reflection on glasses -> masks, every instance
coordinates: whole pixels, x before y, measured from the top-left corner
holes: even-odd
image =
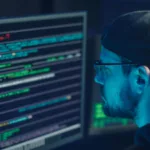
[[[108,68],[108,66],[113,65],[113,66],[128,65],[132,65],[137,66],[137,64],[133,63],[128,63],[130,62],[126,63],[103,63],[99,60],[96,60],[94,64],[94,67],[96,71],[96,75],[95,80],[100,82],[104,82],[105,79],[110,75],[111,75],[112,71],[111,73],[111,69]]]
[[[127,62],[126,64],[126,62],[116,63],[104,63],[100,60],[96,60],[94,64],[94,66],[97,65],[101,66],[104,65],[138,65],[136,64],[131,62]]]

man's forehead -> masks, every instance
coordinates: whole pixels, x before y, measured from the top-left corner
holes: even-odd
[[[121,61],[119,56],[111,51],[102,46],[101,45],[100,59],[102,61],[106,63],[116,62],[120,62]]]

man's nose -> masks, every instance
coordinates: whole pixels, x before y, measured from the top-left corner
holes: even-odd
[[[104,74],[102,68],[103,67],[98,66],[94,66],[95,72],[96,70],[96,75],[94,79],[95,82],[101,85],[104,85]]]

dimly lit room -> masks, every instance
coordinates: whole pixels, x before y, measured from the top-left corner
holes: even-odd
[[[1,0],[0,3],[0,150],[97,150],[150,150],[150,71],[150,0]]]

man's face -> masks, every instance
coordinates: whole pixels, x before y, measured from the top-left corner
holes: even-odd
[[[112,63],[112,65],[109,65],[101,66],[101,71],[99,71],[98,72],[99,68],[95,69],[98,70],[96,71],[95,82],[97,82],[101,86],[100,90],[101,94],[101,99],[104,104],[103,105],[103,109],[106,115],[114,117],[119,117],[132,118],[131,112],[133,108],[133,102],[135,98],[130,85],[131,81],[131,78],[123,73],[122,66],[120,65],[113,65],[113,63],[121,63],[121,61],[120,57],[116,54],[102,47],[100,55],[100,59],[102,63]]]

